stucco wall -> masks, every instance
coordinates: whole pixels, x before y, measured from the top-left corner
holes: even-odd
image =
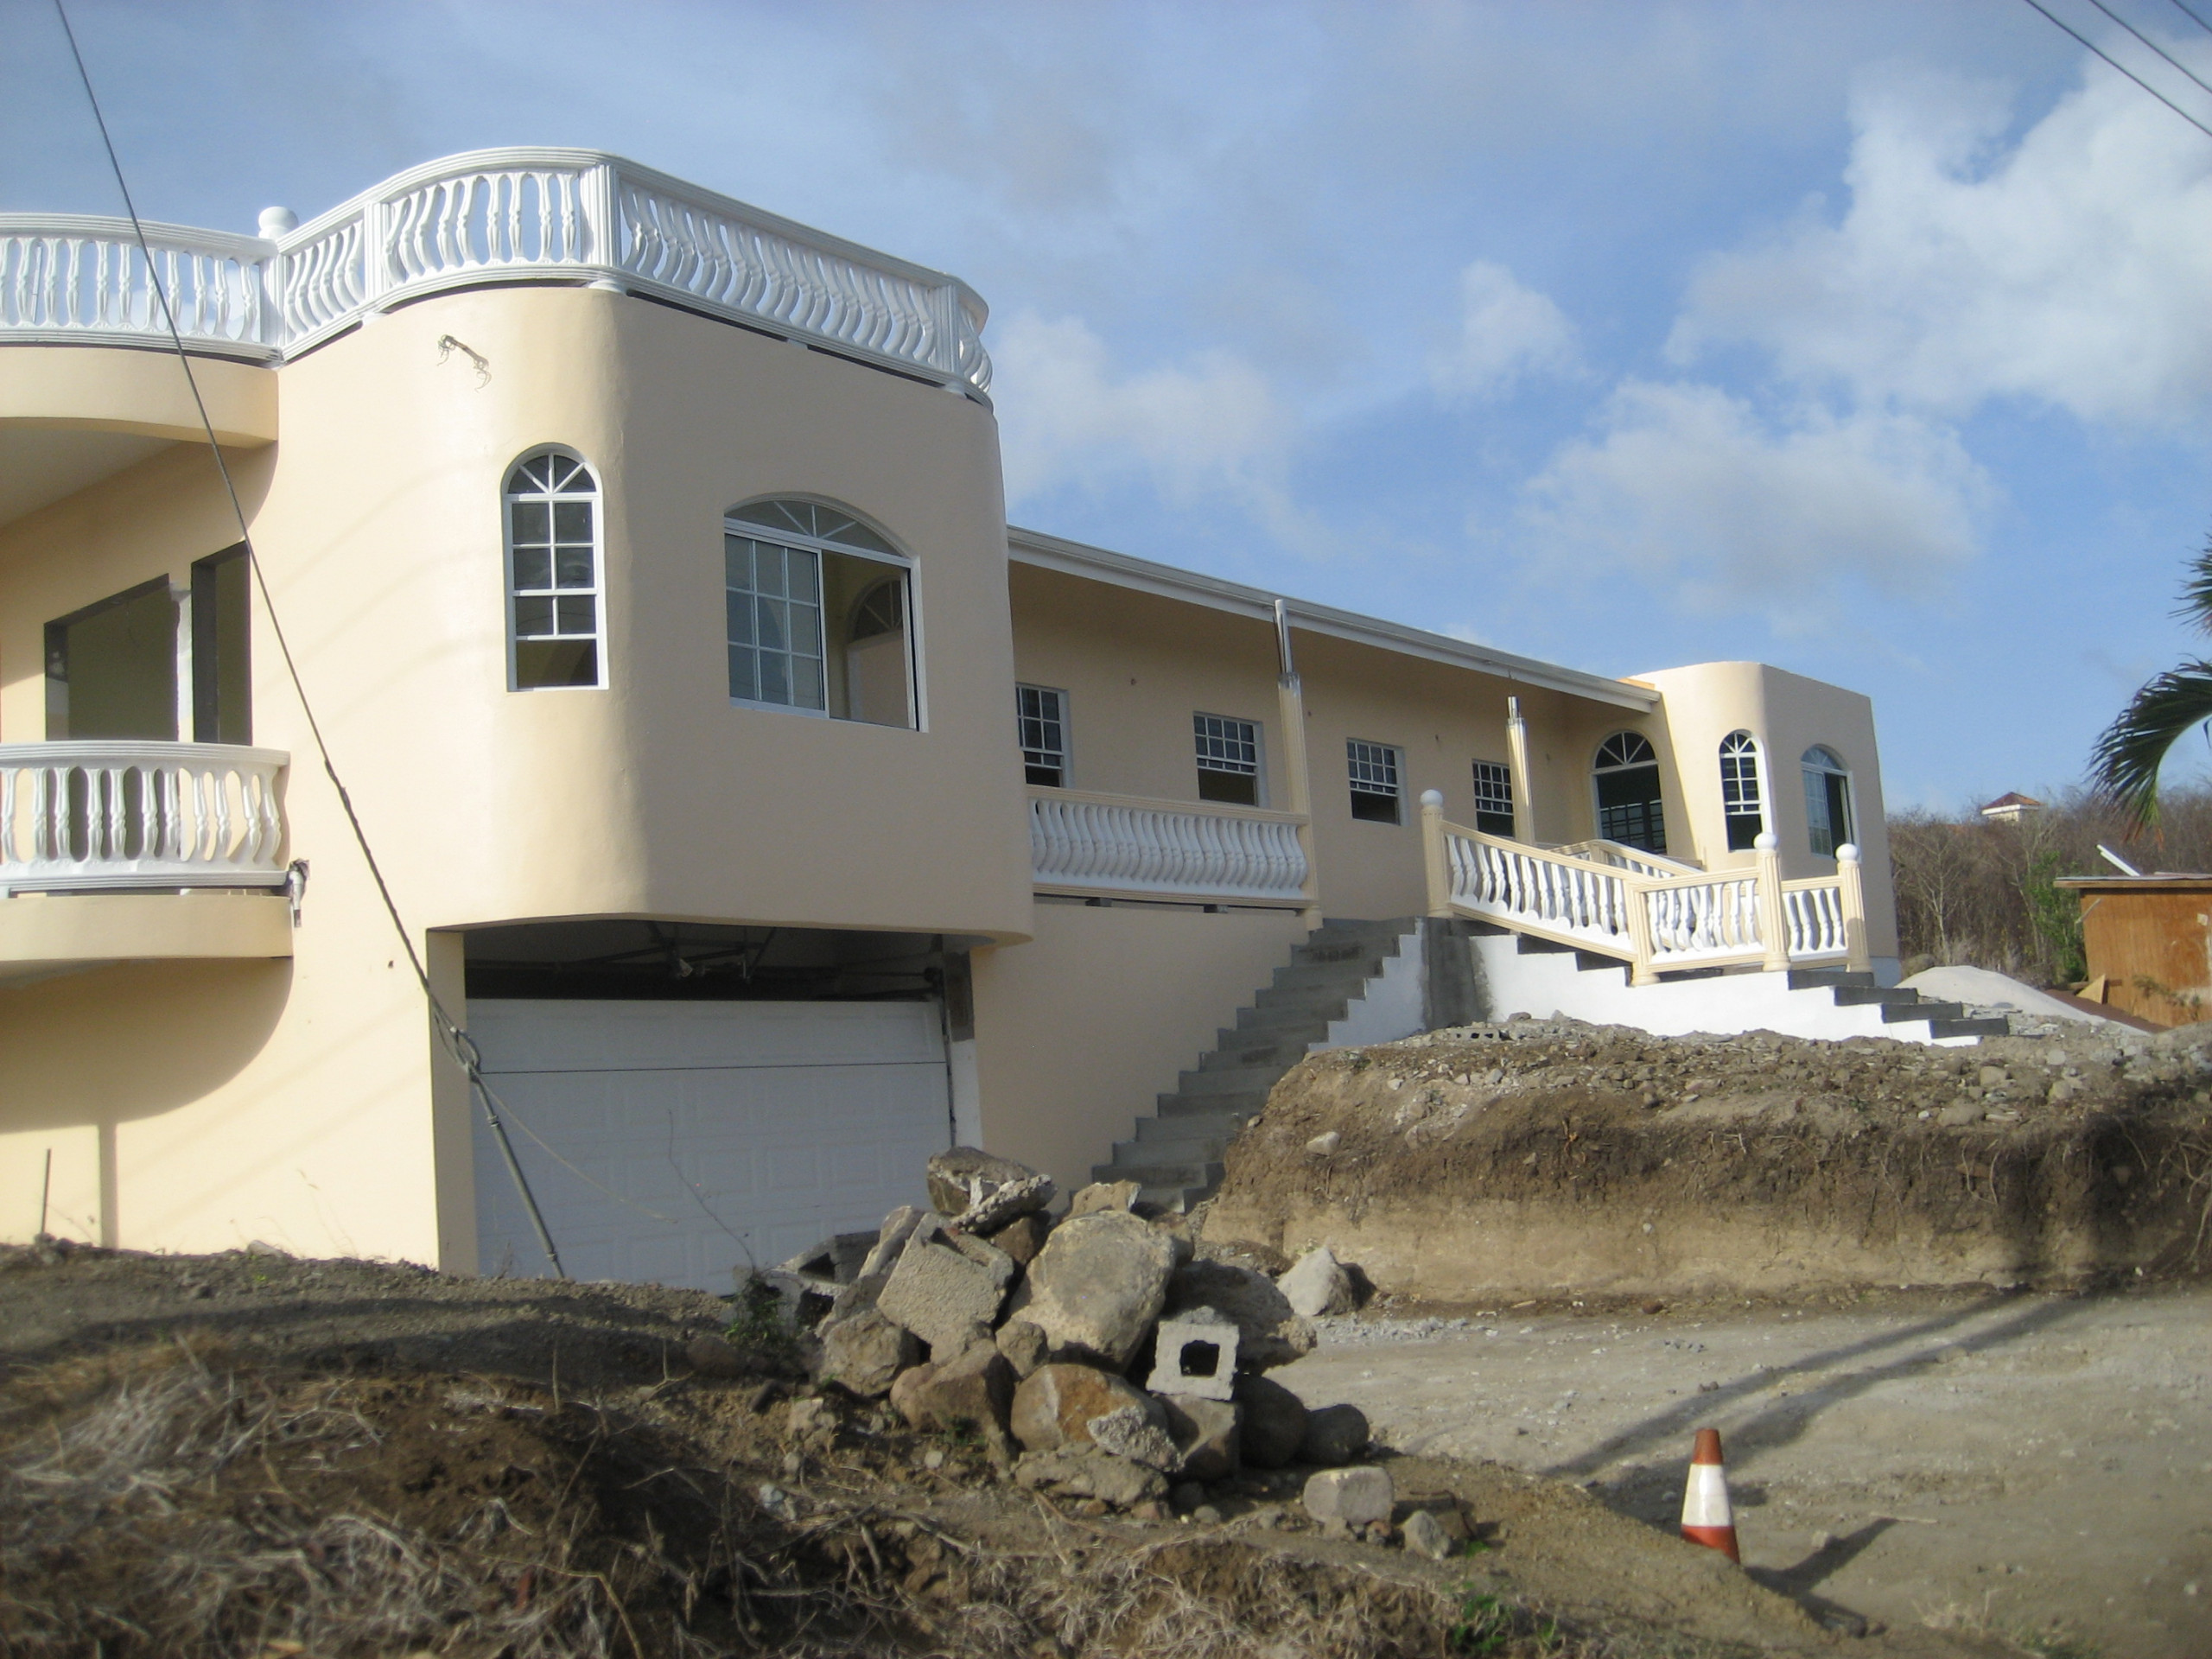
[[[1141,905],[1090,906],[1039,901],[1028,942],[974,954],[977,1077],[983,1146],[1048,1172],[1065,1187],[1080,1186],[1134,1126],[1216,1040],[1216,1034],[1284,963],[1306,931],[1293,911],[1235,911],[1209,914],[1198,908]]]

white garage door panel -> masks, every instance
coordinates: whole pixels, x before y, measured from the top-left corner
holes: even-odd
[[[938,1008],[925,1003],[664,1003],[480,1000],[469,1005],[469,1031],[483,1052],[486,1077],[510,1109],[512,1140],[565,1266],[575,1278],[649,1281],[726,1293],[736,1266],[779,1262],[833,1232],[873,1227],[897,1205],[923,1202],[923,1162],[948,1142],[947,1079]],[[550,1271],[480,1109],[474,1158],[482,1268],[532,1275]],[[558,1160],[536,1143],[523,1124],[551,1146]]]

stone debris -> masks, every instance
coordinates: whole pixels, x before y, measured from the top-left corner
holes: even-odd
[[[1306,1253],[1278,1281],[1278,1287],[1295,1313],[1306,1318],[1339,1314],[1350,1312],[1356,1302],[1352,1281],[1325,1244]]]
[[[1049,1214],[1050,1180],[1022,1166],[966,1147],[933,1158],[927,1174],[934,1208],[901,1207],[874,1233],[842,1233],[748,1281],[774,1287],[818,1389],[789,1405],[791,1473],[807,1450],[827,1457],[838,1436],[891,1421],[881,1405],[920,1433],[981,1435],[995,1462],[1025,1486],[1075,1501],[1078,1512],[1166,1519],[1170,1482],[1177,1482],[1174,1513],[1221,1517],[1217,1503],[1275,1490],[1246,1471],[1352,1463],[1368,1442],[1367,1420],[1348,1406],[1313,1412],[1293,1392],[1258,1373],[1313,1351],[1317,1330],[1271,1273],[1288,1264],[1272,1251],[1203,1243],[1204,1212],[1166,1215],[1141,1202],[1134,1183],[1099,1184],[1076,1192],[1063,1219]],[[691,1343],[692,1370],[703,1377],[739,1377],[759,1367],[723,1337],[707,1335]],[[1351,1276],[1324,1250],[1282,1275],[1292,1288],[1310,1280],[1351,1299]],[[1388,1504],[1381,1521],[1350,1522],[1379,1541],[1388,1529]],[[947,1466],[941,1446],[919,1453],[923,1468]],[[1289,1524],[1279,1508],[1262,1524]]]
[[[1395,1501],[1391,1475],[1380,1466],[1363,1465],[1357,1467],[1323,1470],[1309,1478],[1303,1488],[1302,1503],[1309,1516],[1327,1529],[1356,1529],[1389,1521]]]
[[[1339,1131],[1329,1130],[1313,1137],[1306,1143],[1305,1149],[1311,1155],[1320,1158],[1331,1156],[1339,1149],[1343,1137]]]
[[[1154,1365],[1145,1387],[1154,1394],[1190,1395],[1224,1401],[1232,1398],[1240,1334],[1236,1325],[1217,1319],[1186,1315],[1161,1320],[1156,1328]]]
[[[1416,1510],[1408,1517],[1402,1528],[1403,1546],[1408,1552],[1435,1560],[1444,1560],[1452,1554],[1453,1544],[1444,1526],[1434,1515],[1426,1510]]]
[[[1176,1264],[1173,1242],[1141,1217],[1127,1211],[1099,1211],[1061,1222],[1031,1266],[1010,1311],[1042,1328],[1054,1357],[1089,1357],[1117,1370],[1127,1364],[1147,1336],[1164,1306],[1167,1281]]]

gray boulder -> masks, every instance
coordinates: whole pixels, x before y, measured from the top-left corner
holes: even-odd
[[[1309,1414],[1302,1401],[1288,1389],[1268,1378],[1249,1374],[1237,1378],[1234,1397],[1244,1412],[1240,1440],[1243,1462],[1258,1469],[1273,1469],[1285,1466],[1295,1459],[1304,1441]]]
[[[1024,1447],[1033,1451],[1050,1451],[1064,1445],[1088,1444],[1092,1439],[1092,1423],[1117,1411],[1133,1408],[1163,1429],[1167,1421],[1160,1404],[1120,1376],[1086,1365],[1054,1363],[1042,1366],[1022,1381],[1014,1395],[1010,1421],[1011,1431]]]
[[[925,1221],[931,1219],[934,1212],[912,1206],[903,1206],[888,1213],[882,1224],[875,1246],[866,1257],[855,1278],[865,1279],[891,1271],[909,1239]]]
[[[1155,1420],[1157,1409],[1130,1403],[1092,1419],[1087,1426],[1091,1443],[1117,1455],[1171,1475],[1178,1471],[1181,1463],[1180,1452],[1170,1433]]]
[[[1240,1440],[1243,1423],[1243,1409],[1234,1402],[1193,1397],[1168,1396],[1161,1401],[1181,1462],[1181,1472],[1185,1479],[1212,1483],[1236,1475],[1241,1467]]]
[[[956,1147],[931,1155],[925,1166],[925,1180],[929,1198],[938,1211],[948,1217],[957,1217],[1001,1187],[1042,1179],[1037,1171],[1013,1160],[995,1156],[973,1147]],[[1050,1183],[1046,1182],[1046,1198],[1050,1197]]]
[[[1053,1355],[1092,1357],[1116,1371],[1123,1368],[1142,1344],[1164,1306],[1168,1279],[1175,1266],[1175,1247],[1167,1236],[1133,1214],[1109,1211],[1076,1217],[1060,1224],[1031,1266],[1010,1311],[1042,1329]]]
[[[822,1346],[819,1380],[835,1383],[863,1398],[877,1398],[887,1393],[899,1373],[919,1362],[918,1342],[911,1332],[891,1321],[874,1307],[863,1307],[850,1317],[827,1324],[819,1332]]]
[[[1325,1470],[1311,1477],[1303,1490],[1303,1503],[1309,1515],[1325,1527],[1357,1528],[1389,1520],[1395,1500],[1393,1483],[1388,1471],[1369,1465],[1357,1468]]]
[[[929,1344],[932,1359],[946,1360],[979,1342],[987,1343],[1015,1269],[1012,1260],[984,1242],[946,1231],[940,1224],[930,1223],[915,1229],[876,1301],[878,1312]]]
[[[1439,1560],[1446,1559],[1452,1554],[1453,1543],[1446,1529],[1433,1513],[1422,1509],[1415,1511],[1407,1520],[1402,1529],[1403,1546],[1408,1552]]]
[[[1116,1507],[1124,1509],[1166,1496],[1169,1481],[1160,1471],[1089,1444],[1026,1455],[1014,1466],[1015,1482],[1027,1488],[1049,1491],[1063,1496],[1096,1497]]]
[[[1307,1319],[1349,1313],[1354,1306],[1354,1288],[1350,1277],[1326,1246],[1320,1246],[1305,1255],[1277,1281],[1278,1287],[1295,1313]]]
[[[1370,1427],[1363,1412],[1352,1405],[1339,1404],[1308,1412],[1299,1455],[1300,1461],[1326,1466],[1338,1466],[1350,1464],[1364,1450],[1370,1438]]]

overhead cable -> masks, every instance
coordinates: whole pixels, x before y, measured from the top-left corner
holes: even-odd
[[[2212,86],[2164,48],[2113,10],[2104,0],[2090,0],[2090,3],[2182,73],[2202,90],[2212,94]]]
[[[2212,137],[2212,127],[2196,118],[2153,86],[2055,15],[2037,0],[2022,1],[2082,46],[2131,80],[2209,137]]]

